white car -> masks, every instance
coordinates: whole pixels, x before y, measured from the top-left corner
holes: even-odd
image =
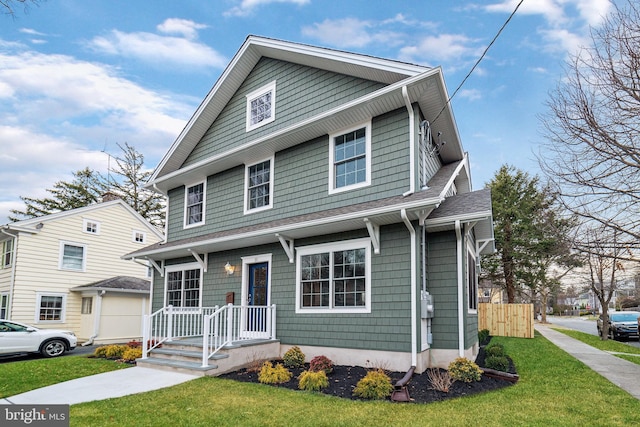
[[[38,328],[17,322],[6,320],[0,320],[0,355],[23,353],[39,353],[46,357],[54,357],[62,355],[67,351],[73,350],[77,345],[77,338],[73,332],[64,330],[52,329],[44,329]]]

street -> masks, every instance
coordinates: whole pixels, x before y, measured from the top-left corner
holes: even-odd
[[[589,320],[585,318],[553,316],[547,316],[547,321],[553,325],[560,326],[598,336],[597,335],[597,328],[595,320]],[[640,348],[640,342],[637,340],[631,340],[627,341],[622,341],[623,343]]]

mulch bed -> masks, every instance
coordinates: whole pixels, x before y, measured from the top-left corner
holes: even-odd
[[[427,403],[492,391],[510,386],[512,382],[494,378],[483,375],[481,381],[467,383],[456,381],[452,384],[448,393],[430,389],[431,385],[426,372],[421,374],[414,374],[407,386],[412,403]],[[329,376],[329,386],[321,391],[325,394],[355,400],[361,399],[353,395],[353,390],[356,386],[357,382],[367,374],[368,369],[360,367],[337,365]],[[239,381],[258,383],[258,372],[244,369],[221,375],[220,377]],[[289,369],[293,373],[291,380],[276,387],[298,390],[298,377],[302,371],[310,369],[308,364],[301,368]],[[404,376],[405,372],[387,372],[393,384]],[[482,368],[484,361],[484,352],[482,347],[475,362]],[[517,373],[512,361],[509,373]]]

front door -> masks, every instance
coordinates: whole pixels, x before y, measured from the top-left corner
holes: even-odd
[[[268,315],[267,311],[268,299],[268,262],[260,262],[262,263],[249,264],[248,296],[247,303],[248,307],[246,329],[248,332],[267,333]]]

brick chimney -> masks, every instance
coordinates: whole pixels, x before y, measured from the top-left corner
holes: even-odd
[[[115,200],[120,199],[120,197],[114,193],[110,191],[108,191],[102,195],[102,203],[103,203]]]

